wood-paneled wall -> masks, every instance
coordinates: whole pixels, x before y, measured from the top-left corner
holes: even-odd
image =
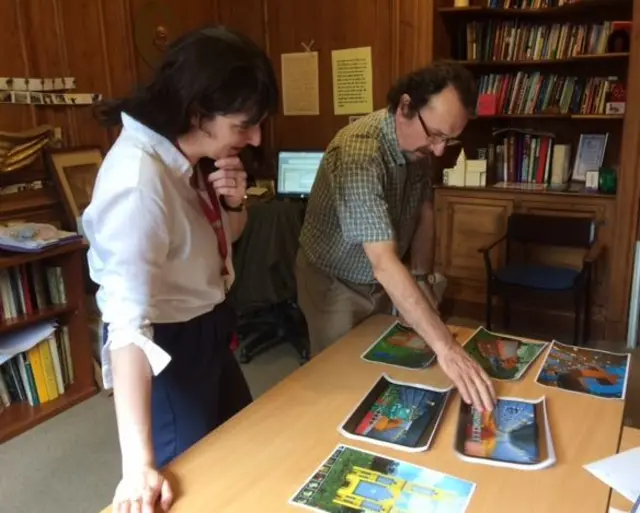
[[[434,7],[434,0],[160,0],[174,12],[175,33],[169,33],[170,40],[186,30],[213,23],[220,23],[241,30],[268,51],[279,78],[281,53],[303,51],[302,43],[314,42],[313,48],[320,53],[320,116],[296,117],[277,115],[266,127],[267,145],[273,148],[323,148],[337,131],[348,122],[346,116],[333,116],[331,65],[331,50],[371,45],[373,58],[374,108],[384,107],[387,90],[398,76],[430,62],[434,55],[441,55],[446,44]],[[135,18],[150,0],[0,0],[0,76],[76,76],[79,91],[100,92],[109,98],[126,94],[137,82],[144,81],[151,72],[134,47]],[[625,119],[621,153],[622,174],[619,179],[612,248],[611,285],[607,319],[618,326],[617,337],[622,335],[626,321],[635,235],[638,228],[640,185],[637,172],[640,117],[638,104],[630,101]],[[11,105],[0,105],[0,130],[20,130],[45,122],[61,127],[67,146],[100,145],[105,151],[117,135],[101,128],[93,118],[90,108]],[[640,75],[640,31],[634,29],[629,67],[629,90],[634,90]],[[638,19],[640,0],[634,0],[634,19]]]
[[[134,48],[134,21],[137,13],[148,0],[0,0],[0,11],[3,21],[0,33],[0,75],[33,77],[76,76],[78,90],[84,92],[99,92],[108,97],[123,95],[130,91],[136,82],[149,76],[149,69]],[[42,123],[49,123],[62,128],[64,141],[68,146],[99,145],[106,150],[114,137],[95,122],[90,107],[60,107],[12,105],[0,105],[0,130],[18,130]],[[219,19],[218,0],[194,0],[186,2],[163,0],[176,14],[176,25],[181,32]],[[234,11],[226,10],[231,17]]]
[[[374,106],[384,105],[384,99],[393,74],[393,66],[391,54],[392,40],[391,20],[392,14],[391,2],[375,0],[326,1],[320,2],[312,0],[273,0],[267,2],[268,38],[269,51],[272,57],[277,76],[280,76],[280,54],[304,51],[303,43],[308,44],[313,41],[313,48],[319,52],[320,100],[320,116],[278,116],[274,122],[274,144],[276,148],[284,147],[314,149],[326,145],[338,129],[348,122],[348,116],[333,116],[333,105],[331,54],[332,49],[372,46]]]
[[[273,142],[275,148],[285,147],[307,149],[324,147],[341,127],[348,123],[348,116],[334,116],[332,83],[331,50],[367,46],[372,47],[374,109],[385,107],[387,92],[398,76],[430,62],[433,54],[433,38],[429,31],[432,25],[434,0],[324,0],[264,0],[266,6],[267,48],[280,77],[280,54],[303,51],[304,45],[313,41],[313,48],[319,52],[320,98],[320,116],[277,116],[273,123]]]
[[[269,138],[276,147],[305,148],[324,147],[340,127],[347,123],[347,118],[333,116],[331,73],[331,50],[371,45],[373,54],[374,107],[384,107],[387,90],[399,74],[428,62],[431,58],[433,39],[428,32],[433,13],[433,0],[217,0],[162,0],[174,14],[176,32],[168,35],[173,38],[185,31],[210,23],[221,23],[243,31],[269,52],[279,77],[281,53],[303,51],[302,43],[314,42],[314,48],[320,52],[320,116],[304,117],[285,117],[278,114],[269,127]],[[0,33],[0,76],[76,76],[79,91],[100,92],[109,98],[125,94],[137,83],[150,77],[150,69],[138,54],[134,42],[135,19],[148,0],[0,0],[0,11],[3,21]],[[50,123],[61,128],[67,146],[100,145],[105,151],[116,136],[96,124],[89,107],[60,107],[12,105],[0,105],[0,130],[18,130],[42,123]]]

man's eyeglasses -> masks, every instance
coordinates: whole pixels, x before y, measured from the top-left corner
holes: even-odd
[[[432,134],[428,128],[420,112],[417,112],[418,119],[428,139],[438,144],[443,143],[447,146],[454,146],[462,143],[460,141],[454,138],[450,138],[445,136]]]

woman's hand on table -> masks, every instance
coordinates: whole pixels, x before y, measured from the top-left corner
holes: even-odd
[[[163,511],[168,511],[173,500],[173,495],[169,483],[158,470],[151,467],[143,467],[137,470],[125,473],[117,486],[113,500],[112,507],[114,513],[154,513],[157,501]]]

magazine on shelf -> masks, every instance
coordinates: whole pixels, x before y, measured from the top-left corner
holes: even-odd
[[[630,354],[618,353],[572,346],[554,341],[536,378],[536,382],[544,386],[563,389],[570,392],[584,394],[606,399],[625,399],[630,366]]]
[[[314,511],[330,513],[345,512],[389,512],[420,513],[430,512],[447,513],[465,513],[476,487],[475,483],[468,481],[430,469],[349,446],[340,443],[289,501],[290,504]]]
[[[0,224],[0,250],[19,252],[39,252],[57,245],[73,242],[82,239],[82,236],[78,233],[61,230],[50,224],[36,223],[17,223],[6,226]]]
[[[535,400],[530,400],[513,397],[499,397],[493,412],[480,411],[460,400],[460,410],[454,445],[454,450],[461,459],[468,462],[525,470],[539,470],[555,465],[556,457],[547,414],[545,397]]]
[[[519,380],[549,344],[545,342],[531,342],[516,337],[500,335],[480,327],[471,336],[464,344],[464,348],[483,368],[491,378],[499,380]]]
[[[435,359],[435,354],[425,341],[411,328],[403,325],[396,321],[362,354],[361,358],[372,363],[384,364],[411,369],[423,369],[429,366]]]
[[[337,430],[346,437],[366,441],[371,443],[409,452],[426,451],[430,446],[446,406],[452,387],[440,389],[418,384],[405,383],[393,380],[384,373]]]

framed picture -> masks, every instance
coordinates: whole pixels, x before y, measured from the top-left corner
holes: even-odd
[[[85,208],[89,205],[98,171],[103,161],[103,155],[100,147],[79,147],[70,149],[54,150],[48,152],[48,160],[51,170],[61,194],[70,226],[77,230],[77,223]]]
[[[586,182],[586,175],[588,171],[596,171],[602,166],[609,134],[608,133],[600,134],[583,134],[580,135],[578,150],[575,158],[573,170],[571,178],[571,182]]]

